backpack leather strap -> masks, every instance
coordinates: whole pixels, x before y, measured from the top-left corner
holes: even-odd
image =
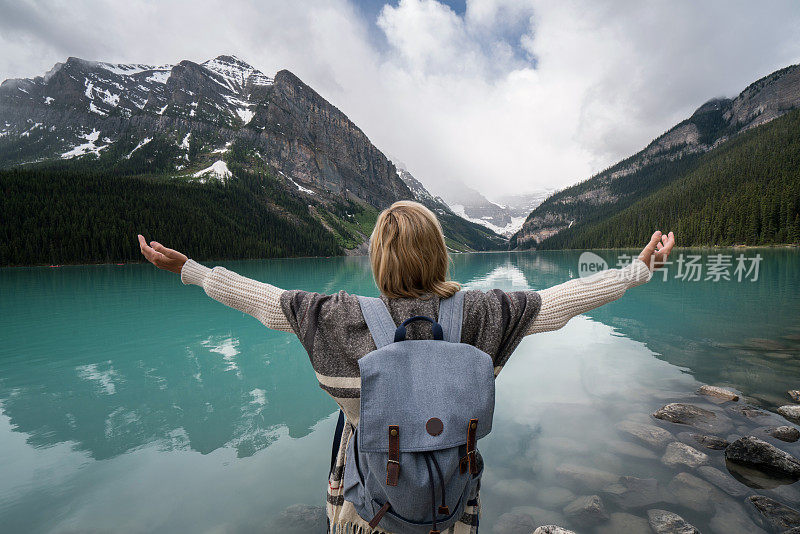
[[[461,333],[463,317],[463,309],[464,291],[458,291],[452,296],[446,299],[440,300],[439,305],[438,323],[442,326],[444,334],[444,340],[453,343],[461,343]]]
[[[478,419],[474,418],[469,420],[466,445],[467,449],[467,457],[469,472],[474,475],[477,474],[478,470],[476,454],[476,438]]]
[[[360,296],[359,294],[358,298],[365,321],[375,342],[376,348],[380,348],[393,342],[395,331],[397,327],[386,306],[380,298]]]
[[[389,425],[389,441],[388,454],[387,469],[386,486],[398,486],[400,468],[399,425]]]
[[[382,518],[385,514],[391,507],[390,503],[387,501],[379,510],[369,523],[370,528],[376,528]]]

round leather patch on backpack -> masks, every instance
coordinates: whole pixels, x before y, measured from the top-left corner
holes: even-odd
[[[438,418],[435,417],[428,420],[426,424],[426,430],[429,434],[433,436],[437,436],[442,433],[443,429],[443,425],[442,421]]]

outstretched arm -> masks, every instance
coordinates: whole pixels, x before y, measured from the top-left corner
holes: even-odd
[[[663,235],[659,230],[653,234],[649,243],[632,263],[621,269],[609,269],[598,273],[590,277],[573,279],[561,284],[539,291],[541,298],[541,308],[535,320],[531,323],[527,334],[556,330],[564,326],[572,317],[618,299],[630,288],[640,285],[650,280],[653,270],[661,266],[674,246],[674,236],[672,232]]]
[[[183,283],[201,286],[210,297],[226,305],[253,316],[269,328],[287,332],[293,331],[280,306],[280,297],[284,290],[269,284],[247,278],[221,267],[209,268],[188,258],[181,253],[153,241],[148,245],[143,236],[138,235],[141,252],[151,263],[160,268],[180,275]]]

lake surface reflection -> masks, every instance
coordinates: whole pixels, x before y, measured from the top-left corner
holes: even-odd
[[[336,405],[319,387],[301,344],[289,334],[267,330],[256,320],[209,299],[199,288],[182,286],[176,276],[143,265],[0,269],[0,524],[6,532],[282,532],[287,507],[296,504],[322,505]],[[663,449],[648,447],[617,427],[623,420],[656,424],[677,436],[689,428],[656,420],[648,415],[669,401],[683,401],[717,411],[732,421],[723,438],[750,433],[768,424],[787,424],[772,411],[789,401],[785,391],[800,388],[800,254],[795,250],[750,249],[743,254],[763,257],[757,281],[686,281],[660,275],[611,304],[574,319],[563,330],[526,337],[499,377],[494,431],[480,445],[487,464],[482,491],[482,532],[531,532],[533,526],[555,522],[586,532],[612,532],[625,522],[634,533],[649,507],[673,510],[705,532],[758,532],[739,497],[721,491],[704,506],[695,506],[675,476],[683,471],[703,479],[695,467],[670,468],[661,461]],[[471,288],[542,289],[578,275],[578,254],[572,251],[455,255],[453,276]],[[312,258],[218,263],[241,274],[288,288],[376,295],[367,258]],[[768,414],[752,420],[693,392],[703,383],[730,387]],[[613,488],[612,474],[656,479],[661,487],[656,504],[633,506]],[[583,494],[601,495],[612,521],[580,528],[564,507]],[[770,496],[795,507],[800,503],[800,483],[767,490],[740,489]],[[722,453],[693,444],[709,455],[707,464],[728,476]],[[612,267],[623,252],[598,251]],[[772,441],[798,457],[798,445]]]

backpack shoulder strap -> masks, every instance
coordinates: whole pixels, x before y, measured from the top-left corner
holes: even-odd
[[[393,342],[394,338],[394,334],[397,327],[386,306],[380,298],[362,296],[358,294],[358,299],[361,307],[362,313],[375,343],[376,347],[380,348]]]
[[[461,334],[463,315],[463,309],[464,291],[459,291],[448,298],[440,300],[438,320],[444,331],[444,340],[453,343],[461,343]]]

